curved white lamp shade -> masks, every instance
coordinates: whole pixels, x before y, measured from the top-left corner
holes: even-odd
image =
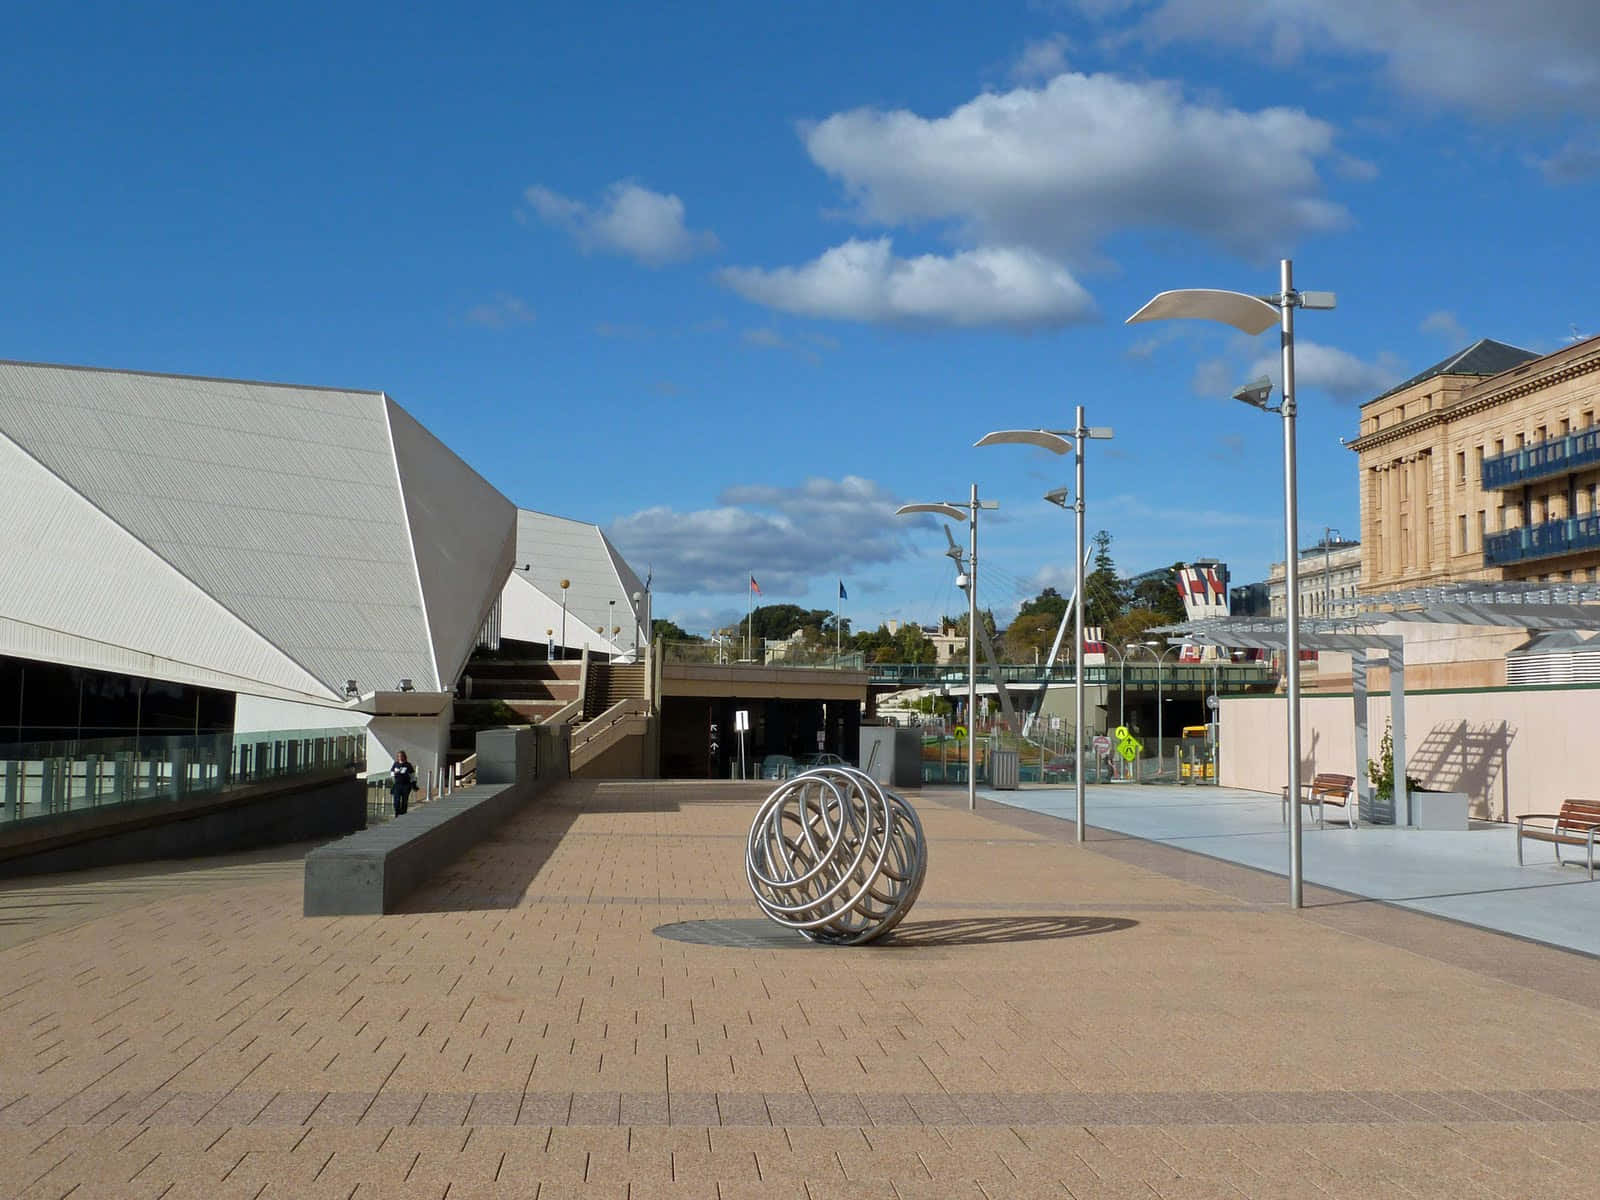
[[[963,521],[968,520],[969,514],[967,510],[952,505],[940,503],[902,505],[896,509],[895,515],[903,515],[926,512],[945,516],[952,520]]]
[[[1013,430],[990,432],[973,444],[978,447],[1003,444],[1020,444],[1031,445],[1058,454],[1066,454],[1074,448],[1071,440],[1058,434],[1041,430]]]
[[[1250,335],[1256,335],[1278,324],[1281,313],[1277,307],[1257,297],[1233,291],[1206,289],[1186,289],[1161,292],[1125,321],[1129,323],[1167,319],[1206,319],[1223,323]]]

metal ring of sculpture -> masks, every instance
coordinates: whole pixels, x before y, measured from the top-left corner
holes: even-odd
[[[865,773],[848,767],[823,767],[799,774],[781,784],[761,805],[752,823],[746,853],[747,877],[758,904],[769,918],[815,941],[836,944],[863,944],[889,933],[910,908],[922,887],[927,865],[926,840],[917,813],[905,799],[882,788]]]

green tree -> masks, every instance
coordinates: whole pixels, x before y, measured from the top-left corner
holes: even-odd
[[[1006,661],[1016,663],[1031,663],[1037,657],[1041,662],[1053,643],[1063,614],[1037,610],[1026,614],[1020,613],[1007,629],[1001,651]]]
[[[919,626],[913,623],[901,626],[892,634],[886,624],[881,624],[876,630],[859,632],[850,637],[846,643],[851,650],[861,652],[867,661],[895,663],[932,663],[936,656],[935,647]]]
[[[1150,609],[1164,618],[1163,623],[1177,623],[1186,620],[1186,615],[1182,598],[1178,592],[1176,582],[1177,563],[1160,578],[1143,580],[1133,591],[1129,601],[1135,606]]]
[[[965,636],[968,628],[968,615],[965,611],[957,616],[946,616],[941,619],[941,625],[949,629],[957,636]],[[979,610],[979,621],[992,639],[995,637],[997,626],[991,609],[984,608]]]
[[[1173,623],[1169,618],[1153,609],[1145,607],[1131,607],[1106,626],[1106,640],[1120,649],[1131,643],[1150,641],[1164,641],[1160,635],[1151,635],[1148,630]]]
[[[1085,610],[1085,624],[1109,629],[1124,610],[1124,582],[1118,577],[1111,554],[1111,535],[1102,529],[1093,536],[1094,553],[1092,570],[1084,582]]]
[[[654,639],[670,641],[693,642],[701,642],[705,640],[702,636],[688,633],[673,621],[666,619],[653,619],[652,624],[652,634]]]
[[[1026,617],[1036,614],[1047,614],[1058,624],[1068,608],[1068,601],[1054,587],[1045,587],[1039,595],[1023,603],[1018,612],[1018,617]]]

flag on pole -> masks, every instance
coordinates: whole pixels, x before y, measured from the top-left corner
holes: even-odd
[[[759,585],[752,574],[750,577],[750,586],[752,591],[756,594],[761,594],[761,589]]]
[[[842,580],[839,580],[839,597],[841,600],[849,598]]]

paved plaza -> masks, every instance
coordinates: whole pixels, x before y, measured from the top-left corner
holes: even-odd
[[[1320,828],[1312,808],[1303,809],[1303,868],[1305,880],[1358,896],[1600,956],[1600,887],[1590,886],[1585,869],[1557,865],[1551,844],[1524,841],[1524,865],[1517,864],[1515,828],[1503,823],[1475,822],[1469,831],[1441,831],[1362,825],[1352,832],[1340,807],[1328,806]],[[1086,789],[1087,824],[1106,833],[1121,833],[1284,876],[1288,874],[1288,834],[1280,797],[1241,789],[1196,786],[1123,784]],[[1028,787],[1017,791],[985,793],[986,798],[1071,820],[1077,804],[1072,789]],[[1582,861],[1582,848],[1564,847],[1567,861]],[[1278,893],[1287,897],[1287,881]]]
[[[281,852],[0,885],[0,1197],[364,1197],[964,1197],[1592,1196],[1592,1146],[1600,1112],[1600,964],[1590,957],[1310,885],[1304,912],[1285,908],[1283,880],[1251,867],[1099,827],[1081,848],[1060,816],[983,798],[971,814],[960,790],[912,793],[930,836],[930,874],[918,905],[887,945],[821,948],[767,932],[742,877],[742,842],[762,787],[735,783],[572,783],[557,788],[440,876],[398,916],[303,919],[299,854]]]

